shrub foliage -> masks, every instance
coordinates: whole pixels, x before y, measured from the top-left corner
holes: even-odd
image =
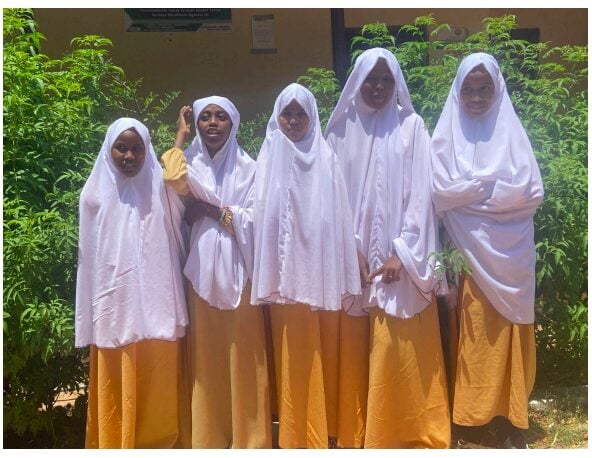
[[[132,116],[142,120],[155,132],[162,134],[155,140],[171,144],[168,130],[159,125],[158,116],[175,97],[174,93],[159,97],[153,94],[143,97],[138,95],[141,82],[126,79],[124,71],[112,63],[109,57],[110,40],[99,36],[73,38],[71,52],[60,59],[52,59],[41,53],[43,35],[38,31],[31,10],[3,9],[4,64],[3,83],[4,148],[3,153],[4,185],[3,203],[4,265],[3,349],[4,353],[3,383],[5,445],[68,446],[79,445],[84,431],[83,408],[72,411],[54,408],[57,394],[63,391],[78,391],[86,382],[85,352],[74,348],[74,307],[78,226],[78,196],[91,169],[109,123],[120,116]],[[77,435],[59,430],[67,418]],[[27,437],[27,443],[12,443],[12,438]]]

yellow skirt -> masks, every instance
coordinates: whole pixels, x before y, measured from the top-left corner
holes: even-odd
[[[536,369],[536,353],[534,333],[534,325],[514,324],[498,313],[478,287],[472,278],[466,277],[463,285],[460,309],[459,342],[456,370],[453,410],[453,421],[457,424],[467,426],[477,426],[486,424],[496,416],[505,416],[515,427],[528,429],[528,399],[534,385]]]
[[[191,339],[190,354],[193,385],[191,405],[192,417],[192,447],[197,448],[271,448],[272,443],[269,389],[263,308],[249,305],[250,285],[244,289],[239,307],[234,310],[220,310],[210,306],[192,290],[189,296],[191,314]]]
[[[339,344],[340,326],[340,312],[320,311],[318,312],[320,330],[321,344],[321,354],[323,374],[323,384],[324,390],[328,438],[335,441],[337,437],[338,425],[339,380],[339,360],[340,348]]]
[[[370,309],[371,342],[370,349],[368,401],[365,448],[448,448],[450,444],[450,420],[445,370],[441,345],[436,303],[434,299],[431,305],[410,319],[400,319],[387,315],[378,306]]]
[[[362,448],[364,444],[368,388],[369,340],[370,321],[368,316],[350,316],[343,311],[337,312],[319,312],[321,329],[323,374],[325,383],[325,393],[328,431],[329,437],[335,439],[335,445],[341,448]]]
[[[338,316],[337,312],[313,312],[307,304],[275,304],[270,306],[270,312],[276,379],[276,385],[279,426],[279,436],[278,441],[280,448],[328,448],[327,410],[323,364],[323,346],[321,334],[321,313],[334,313]],[[332,321],[334,317],[326,316],[327,320]]]
[[[98,348],[92,344],[90,351],[90,376],[85,448],[170,448],[178,445],[179,431],[179,422],[183,406],[178,404],[184,397],[177,394],[182,390],[182,377],[178,377],[180,350],[180,341],[144,340],[113,349]]]

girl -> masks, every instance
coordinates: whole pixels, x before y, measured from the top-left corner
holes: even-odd
[[[278,95],[257,163],[255,214],[255,258],[251,302],[255,304],[270,304],[271,325],[276,373],[279,423],[279,447],[284,448],[327,448],[329,431],[327,421],[327,391],[331,390],[327,368],[331,361],[326,352],[335,353],[337,343],[324,333],[322,321],[337,318],[341,306],[350,307],[354,295],[361,293],[353,232],[345,185],[335,156],[323,139],[315,99],[311,92],[297,84],[290,84]]]
[[[400,67],[393,54],[384,49],[374,48],[360,54],[326,128],[327,140],[339,158],[349,193],[349,201],[353,214],[363,292],[342,322],[340,359],[349,359],[357,370],[352,374],[344,370],[340,372],[339,427],[338,442],[345,446],[362,446],[369,448],[449,447],[450,429],[445,377],[434,291],[437,281],[429,254],[437,250],[436,225],[430,194],[429,136],[422,119],[414,112]]]
[[[162,180],[162,171],[155,155],[147,128],[135,119],[121,118],[110,126],[96,162],[80,196],[80,216],[76,306],[76,347],[90,346],[90,378],[86,438],[86,448],[168,448],[175,444],[179,435],[179,393],[183,393],[179,376],[180,340],[188,323],[181,271],[183,249],[181,228],[182,208],[174,193],[167,193]]]
[[[180,110],[176,147],[164,154],[165,178],[179,193],[198,200],[188,208],[186,217],[192,222],[190,249],[184,273],[191,283],[188,294],[191,322],[190,362],[192,385],[192,444],[194,448],[271,448],[271,421],[263,312],[261,308],[250,306],[250,279],[253,262],[252,210],[254,189],[255,163],[237,143],[236,134],[241,120],[234,103],[223,97],[213,96],[193,102],[193,110],[186,106]],[[192,110],[195,115],[196,136],[183,155],[181,148],[190,129],[186,119]]]
[[[461,280],[458,290],[460,317],[457,369],[454,388],[453,423],[466,427],[485,425],[498,415],[502,418],[498,426],[498,442],[500,447],[526,447],[520,429],[528,428],[527,401],[534,384],[535,370],[534,314],[535,256],[533,214],[544,198],[541,177],[529,140],[512,106],[498,63],[489,54],[477,53],[465,58],[460,65],[432,139],[433,185],[433,199],[437,210],[442,216],[445,227],[455,246],[463,252],[473,273]],[[461,439],[469,432],[471,428],[461,428]]]

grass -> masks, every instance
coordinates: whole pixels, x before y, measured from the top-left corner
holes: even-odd
[[[547,448],[570,449],[588,447],[588,386],[578,387],[551,387],[535,390],[530,398],[544,407],[539,410],[535,409],[532,402],[529,411],[530,428],[525,435],[530,448],[542,449]]]
[[[523,434],[529,449],[583,449],[588,448],[588,393],[587,386],[577,386],[575,387],[549,387],[535,389],[530,398],[529,413],[529,429]],[[463,434],[476,434],[472,439],[469,435],[464,436],[465,442],[462,446],[457,444],[458,429],[453,428],[452,448],[496,448],[497,424],[495,420],[483,426],[479,430],[467,431]]]

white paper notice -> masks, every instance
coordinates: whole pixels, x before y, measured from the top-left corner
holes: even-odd
[[[252,50],[275,50],[274,23],[274,15],[256,15],[252,17]]]

